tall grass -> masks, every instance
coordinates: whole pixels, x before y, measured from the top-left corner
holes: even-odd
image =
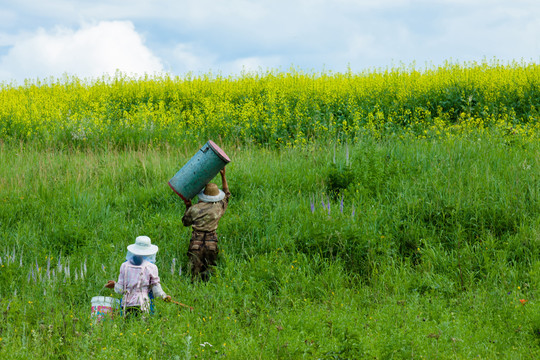
[[[217,274],[206,284],[191,284],[185,267],[189,230],[181,226],[184,205],[166,183],[202,144],[173,147],[124,149],[47,149],[27,143],[0,146],[0,263],[0,357],[5,358],[116,358],[120,357],[175,358],[365,358],[534,358],[540,355],[540,321],[538,306],[540,231],[540,148],[537,142],[516,139],[512,142],[480,136],[444,139],[378,139],[367,135],[348,145],[319,141],[302,147],[274,150],[233,142],[220,144],[232,159],[226,170],[233,197],[219,228],[221,252]],[[157,264],[165,291],[195,309],[192,313],[171,303],[156,302],[157,314],[142,321],[125,321],[120,318],[96,324],[90,313],[90,297],[110,293],[102,288],[107,279],[115,279],[128,244],[144,233],[160,247]]]

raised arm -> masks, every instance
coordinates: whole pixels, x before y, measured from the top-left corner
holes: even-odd
[[[220,172],[222,180],[222,187],[225,194],[230,194],[230,193],[228,185],[225,174],[225,166],[224,168],[220,170]]]

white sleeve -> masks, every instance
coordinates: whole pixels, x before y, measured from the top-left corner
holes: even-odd
[[[164,299],[167,295],[163,290],[160,284],[158,283],[154,285],[153,284],[152,289],[153,293],[155,297],[158,297]]]
[[[123,295],[123,284],[125,280],[125,266],[123,263],[120,268],[120,270],[118,280],[115,284],[114,289],[115,292],[121,295]]]
[[[114,290],[117,293],[121,295],[123,294],[123,287],[117,283],[115,283]]]

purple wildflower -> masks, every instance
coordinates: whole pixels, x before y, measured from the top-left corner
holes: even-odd
[[[180,264],[179,267],[179,271],[178,275],[181,276],[182,274],[182,268]]]
[[[50,279],[50,254],[47,260],[47,271],[46,273],[48,278]]]
[[[343,213],[343,200],[344,200],[342,195],[340,203],[340,212]]]
[[[175,269],[176,258],[173,258],[171,268],[171,275],[174,275]]]
[[[352,217],[356,216],[355,215],[355,209],[353,204],[352,209]]]
[[[327,205],[328,213],[330,216],[331,208],[331,203],[329,198],[327,198]]]
[[[313,201],[311,199],[310,202],[311,212],[314,213],[315,211],[315,205]]]

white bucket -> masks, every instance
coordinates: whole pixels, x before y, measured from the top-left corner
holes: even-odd
[[[102,319],[106,316],[112,317],[114,311],[119,308],[120,304],[120,300],[112,297],[102,296],[96,296],[91,299],[92,308],[91,309],[91,316],[96,317],[99,322]]]

